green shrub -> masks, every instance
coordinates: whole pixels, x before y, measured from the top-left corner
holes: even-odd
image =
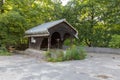
[[[61,50],[50,50],[46,52],[46,55],[47,61],[55,62],[59,62],[69,60],[80,60],[85,59],[86,55],[86,54],[83,48],[81,47],[71,46],[73,47],[71,47],[65,51]]]
[[[81,47],[72,46],[72,47],[67,50],[66,51],[65,58],[63,59],[68,60],[80,60],[85,59],[86,55],[86,54],[83,48]]]
[[[71,44],[71,43],[70,39],[66,39],[64,42],[65,47],[66,46],[70,46]]]
[[[109,43],[109,47],[116,48],[120,48],[120,35],[113,35],[111,41]]]
[[[63,61],[64,57],[63,59],[64,55],[64,54],[62,50],[50,50],[46,52],[46,55],[47,61],[55,62],[59,62]]]
[[[8,56],[12,54],[8,52],[6,48],[2,47],[0,47],[0,56]]]

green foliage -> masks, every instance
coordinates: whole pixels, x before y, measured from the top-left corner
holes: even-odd
[[[12,54],[8,52],[6,48],[2,47],[0,47],[0,56],[10,56]]]
[[[120,5],[118,4],[120,1],[120,0],[101,0],[103,1],[95,0],[81,0],[83,1],[77,0],[71,0],[65,7],[64,11],[64,15],[65,15],[67,20],[74,26],[76,27],[79,33],[79,36],[78,43],[82,44],[85,43],[84,45],[85,45],[89,46],[108,47],[109,42],[112,35],[115,34],[119,34],[120,30],[119,27],[120,29],[119,23],[120,23],[119,19],[120,15],[119,16]]]
[[[70,39],[66,39],[63,44],[66,46],[70,46],[71,44],[71,43]]]
[[[120,25],[119,27],[120,21],[120,4],[119,6],[120,0],[69,0],[68,4],[64,6],[61,5],[61,1],[59,0],[5,0],[5,3],[1,5],[0,6],[0,12],[1,10],[0,19],[0,43],[6,45],[13,44],[19,46],[17,45],[23,44],[27,44],[27,40],[24,37],[24,33],[26,30],[45,22],[51,21],[59,19],[64,18],[78,30],[79,34],[79,38],[78,40],[74,40],[77,45],[82,44],[89,46],[100,47],[108,47],[110,39],[111,39],[112,35],[116,34],[120,35]],[[65,44],[68,45],[69,45],[69,41],[66,41]]]
[[[68,60],[81,60],[86,58],[86,54],[82,47],[79,47],[74,46],[70,47],[70,48],[66,50],[65,58],[63,59]]]
[[[109,47],[116,48],[120,48],[120,35],[113,35],[111,41],[109,43]]]
[[[86,58],[86,54],[82,47],[80,47],[72,46],[72,47],[66,50],[67,51],[59,50],[51,50],[46,52],[46,55],[47,61],[55,62],[59,62],[69,60],[82,60]]]
[[[2,6],[2,10],[4,10],[0,15],[0,43],[4,45],[14,45],[18,46],[22,44],[27,44],[27,42],[25,38],[24,37],[24,33],[26,30],[36,26],[42,23],[61,18],[62,7],[60,1],[54,2],[50,0],[36,0],[38,1],[34,0],[5,0],[5,3],[2,5],[0,5],[0,10]]]
[[[12,11],[11,12],[3,14],[0,16],[0,26],[1,30],[0,35],[2,42],[0,43],[7,45],[12,44],[16,45],[14,44],[17,44],[21,42],[20,40],[23,38],[24,32],[24,30],[25,32],[24,27],[25,20],[18,12]]]
[[[64,52],[61,50],[50,50],[46,52],[47,61],[56,62],[60,62],[64,60]]]

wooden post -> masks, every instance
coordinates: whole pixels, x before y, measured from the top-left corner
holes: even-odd
[[[48,50],[50,50],[51,44],[51,37],[48,37]]]
[[[57,41],[57,45],[58,43],[57,47],[59,50],[60,46],[60,39],[56,39]]]
[[[28,40],[29,45],[28,45],[30,49],[31,47],[31,37],[29,37]]]
[[[73,45],[73,38],[71,36],[70,39],[71,45]]]

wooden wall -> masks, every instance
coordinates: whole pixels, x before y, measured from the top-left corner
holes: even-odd
[[[31,41],[31,36],[29,39],[29,48],[38,49],[39,51],[40,47],[40,46],[42,42],[43,38],[39,37],[34,37],[34,40],[37,42],[33,43]]]

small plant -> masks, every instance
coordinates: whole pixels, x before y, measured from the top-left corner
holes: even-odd
[[[86,54],[83,48],[81,47],[76,47],[74,44],[73,46],[69,48],[66,52],[65,56],[65,60],[80,60],[85,59],[86,55]]]
[[[10,53],[9,53],[5,47],[0,47],[0,56],[8,56],[12,54]]]
[[[62,50],[50,50],[46,52],[47,61],[55,62],[59,62],[63,61],[63,58],[64,54]]]
[[[66,39],[64,42],[65,47],[66,46],[70,46],[71,42],[70,39]]]

